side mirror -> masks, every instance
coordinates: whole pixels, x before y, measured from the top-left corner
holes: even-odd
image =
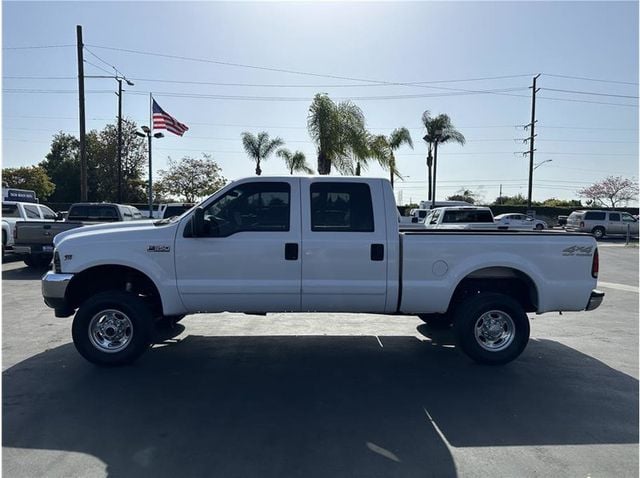
[[[200,237],[204,236],[205,229],[204,212],[204,208],[200,207],[195,208],[192,220],[192,237]]]
[[[57,221],[61,221],[64,220],[64,214],[63,216],[62,212],[57,212],[56,215],[56,219]]]

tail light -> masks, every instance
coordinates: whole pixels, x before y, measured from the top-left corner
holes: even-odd
[[[13,232],[13,237],[14,243],[17,239],[17,225],[14,225]]]
[[[581,221],[580,224],[580,228],[584,228],[584,221]]]
[[[592,277],[597,279],[599,270],[599,258],[598,249],[596,248],[593,256],[591,273]]]

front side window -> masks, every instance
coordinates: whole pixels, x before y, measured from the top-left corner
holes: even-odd
[[[324,182],[312,183],[310,188],[311,202],[311,230],[315,232],[374,232],[374,227],[373,209],[370,189],[368,185],[364,183]]]
[[[24,208],[27,218],[34,219],[40,219],[40,214],[37,207],[33,206],[26,206],[25,204]]]
[[[55,213],[49,208],[45,206],[40,206],[44,219],[54,219],[54,221],[57,217],[56,213]]]
[[[204,235],[211,237],[226,237],[239,232],[248,231],[276,231],[281,232],[290,230],[290,187],[289,183],[271,182],[249,183],[240,185],[230,190],[208,207],[204,213],[205,226]]]
[[[636,222],[636,220],[632,215],[625,213],[622,216],[622,221],[625,222]]]

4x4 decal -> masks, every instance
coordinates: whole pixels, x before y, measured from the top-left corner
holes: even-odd
[[[575,245],[562,250],[563,256],[592,256],[593,246],[579,246]]]

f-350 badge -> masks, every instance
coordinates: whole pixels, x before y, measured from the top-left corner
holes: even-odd
[[[149,245],[147,249],[147,252],[170,252],[170,246],[164,245]]]

